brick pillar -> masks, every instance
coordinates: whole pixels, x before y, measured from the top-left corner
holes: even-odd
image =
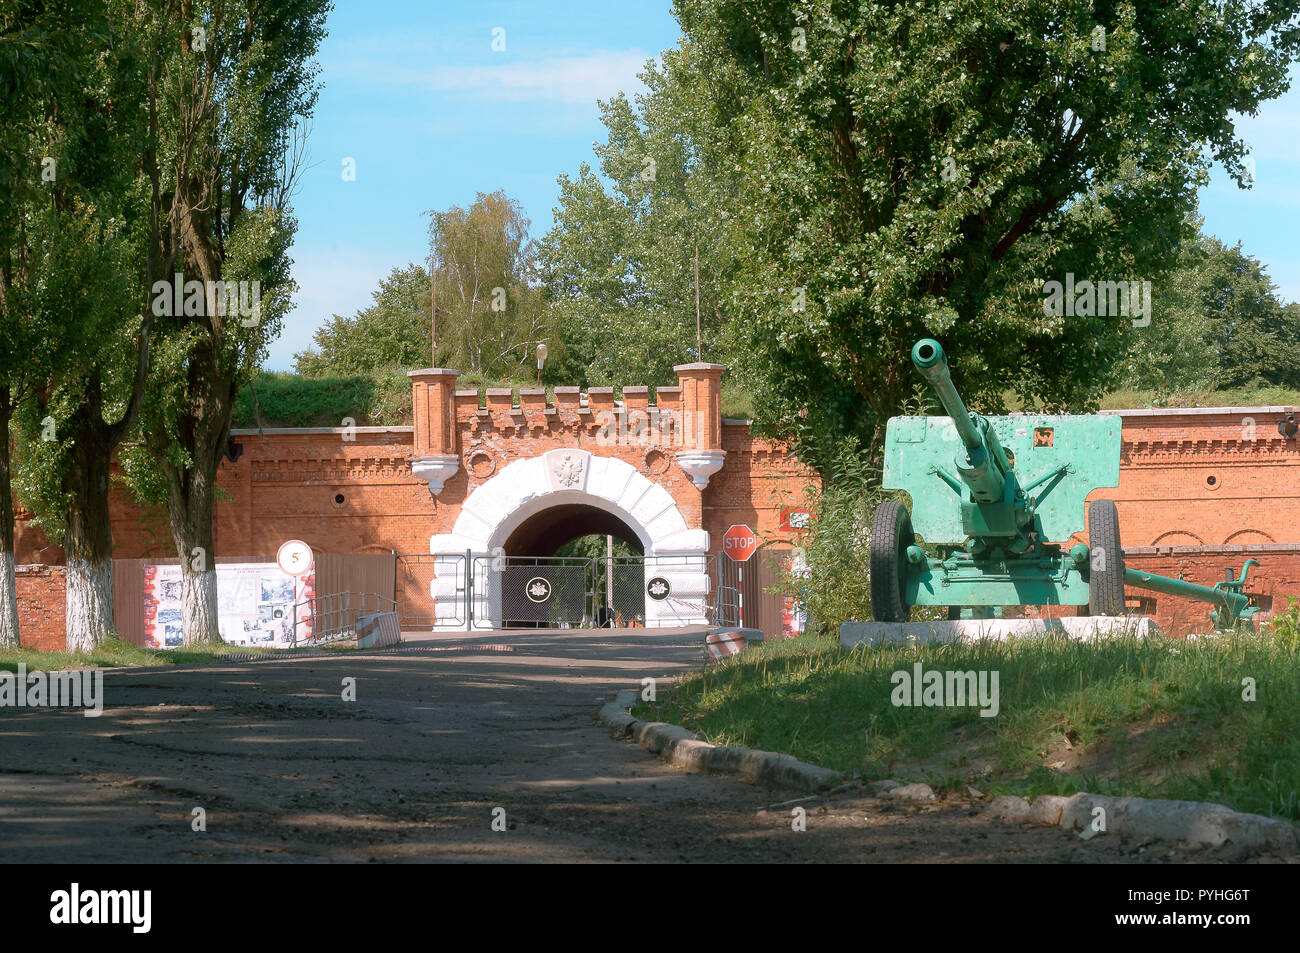
[[[446,483],[459,469],[459,449],[455,424],[453,388],[460,371],[440,368],[430,368],[408,372],[412,382],[414,421],[413,456],[411,463],[413,474],[427,481],[431,494],[436,497]]]
[[[681,389],[681,410],[685,444],[676,454],[677,463],[702,493],[714,473],[721,469],[725,455],[721,442],[720,381],[725,365],[697,362],[674,367]]]
[[[688,448],[702,450],[721,449],[720,379],[726,365],[698,362],[675,366],[681,388],[681,405]]]

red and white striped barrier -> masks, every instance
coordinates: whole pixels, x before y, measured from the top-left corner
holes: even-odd
[[[720,659],[738,654],[743,650],[746,644],[746,639],[737,631],[728,631],[724,632],[711,632],[706,637],[706,647],[710,656],[715,659]]]
[[[376,648],[400,643],[400,628],[397,612],[387,612],[362,616],[359,618],[355,629],[358,649]]]

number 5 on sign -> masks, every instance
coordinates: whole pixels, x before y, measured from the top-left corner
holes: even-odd
[[[277,554],[277,564],[284,573],[293,576],[301,575],[311,567],[313,560],[313,553],[309,546],[301,540],[291,540],[282,544]]]

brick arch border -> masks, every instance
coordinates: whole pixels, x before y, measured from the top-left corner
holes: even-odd
[[[1185,530],[1173,530],[1162,533],[1148,545],[1154,546],[1167,545],[1185,545],[1206,546],[1205,542],[1198,536]],[[1166,542],[1173,537],[1178,537],[1181,536],[1186,536],[1191,538],[1192,542],[1177,540],[1173,542]]]
[[[646,580],[661,575],[669,580],[673,596],[664,601],[646,600],[646,627],[651,628],[707,624],[704,608],[711,587],[708,567],[709,533],[689,526],[670,493],[621,459],[597,456],[578,448],[560,448],[538,456],[513,462],[472,491],[464,501],[451,533],[432,536],[429,551],[436,557],[431,585],[437,628],[464,628],[464,607],[457,604],[457,590],[464,587],[463,562],[467,553],[473,556],[501,556],[505,541],[525,520],[554,506],[578,503],[600,509],[622,520],[638,537],[644,550]],[[476,585],[471,601],[475,621],[501,626],[501,593],[494,574],[488,573],[484,585]]]
[[[1229,536],[1224,541],[1224,545],[1228,545],[1258,543],[1276,543],[1277,541],[1269,534],[1257,529],[1243,529],[1235,532]],[[1262,538],[1244,538],[1249,536],[1260,537]]]

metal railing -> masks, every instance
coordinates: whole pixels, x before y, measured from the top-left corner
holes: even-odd
[[[380,612],[395,612],[397,607],[394,599],[383,594],[345,591],[312,597],[294,605],[293,645],[333,641],[354,637],[357,620],[362,616]],[[311,636],[300,638],[300,607],[308,607],[307,617],[311,623]]]

